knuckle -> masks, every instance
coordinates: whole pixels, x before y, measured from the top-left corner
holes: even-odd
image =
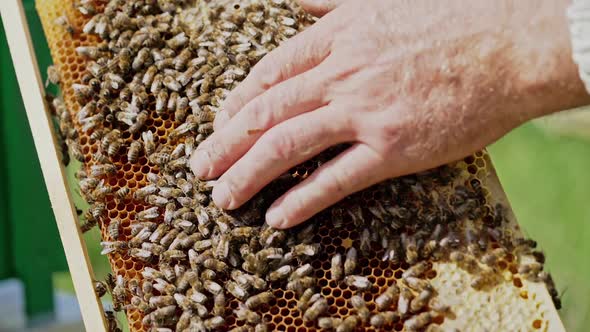
[[[348,189],[353,178],[347,175],[347,172],[344,170],[340,170],[338,171],[332,171],[328,173],[328,183],[326,187],[328,190],[326,191],[336,194],[340,194],[344,193]]]
[[[289,133],[284,134],[277,134],[269,135],[268,139],[271,147],[270,151],[275,159],[280,160],[288,160],[294,157],[297,148],[297,144],[296,139],[293,134]]]
[[[268,99],[263,96],[255,99],[249,106],[247,112],[249,112],[251,120],[250,120],[248,125],[254,127],[249,129],[256,129],[267,130],[273,127],[276,123],[275,115],[273,109],[274,109]]]

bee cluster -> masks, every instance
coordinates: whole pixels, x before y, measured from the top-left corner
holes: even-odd
[[[111,292],[114,311],[126,310],[132,330],[175,331],[266,331],[296,328],[353,331],[362,327],[369,330],[438,330],[446,318],[452,319],[452,308],[439,298],[430,280],[437,276],[432,262],[452,262],[474,276],[471,287],[484,291],[503,281],[499,262],[512,261],[519,267],[513,272],[533,281],[544,281],[557,304],[559,300],[549,273],[543,271],[544,256],[534,241],[512,236],[506,230],[505,206],[492,204],[480,179],[455,165],[443,166],[433,170],[386,181],[351,196],[291,231],[274,230],[264,223],[264,211],[278,196],[346,147],[333,147],[274,181],[239,210],[228,212],[217,209],[210,199],[211,183],[198,180],[189,170],[188,160],[195,147],[213,131],[212,122],[223,98],[248,74],[250,67],[279,44],[316,20],[288,0],[232,1],[143,0],[76,1],[71,8],[85,19],[79,27],[67,12],[52,22],[69,35],[99,42],[78,44],[75,49],[87,69],[64,90],[80,108],[68,109],[60,98],[52,101],[70,155],[85,164],[76,174],[83,197],[92,205],[83,215],[82,232],[98,224],[103,234],[102,253],[108,255],[116,274],[94,284],[99,296]],[[65,85],[66,69],[51,67],[48,81]],[[118,330],[112,311],[108,312],[109,330]],[[140,172],[142,177],[126,177],[127,172]],[[111,212],[123,209],[124,215]],[[163,129],[153,125],[166,123]]]

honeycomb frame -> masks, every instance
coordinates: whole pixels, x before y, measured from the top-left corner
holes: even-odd
[[[439,291],[442,298],[454,300],[459,296],[470,300],[452,304],[456,316],[452,319],[436,318],[434,323],[444,330],[460,329],[460,331],[490,329],[508,330],[561,331],[563,327],[544,285],[520,278],[511,261],[502,261],[506,282],[498,285],[491,291],[497,297],[486,297],[490,292],[479,292],[468,288],[471,276],[459,269],[452,263],[435,262],[427,275]],[[61,90],[68,110],[72,115],[75,124],[79,129],[80,125],[75,119],[80,106],[74,97],[72,84],[80,83],[86,59],[74,52],[76,47],[96,45],[100,40],[95,36],[83,34],[70,34],[52,22],[59,16],[65,14],[74,28],[80,30],[87,18],[75,10],[70,1],[50,0],[38,0],[36,5],[40,16],[54,62],[62,74]],[[324,226],[314,238],[315,242],[324,242],[325,253],[312,263],[322,292],[330,305],[330,313],[344,318],[353,310],[349,300],[353,293],[349,286],[329,280],[330,253],[342,252],[358,240],[358,234],[353,234],[345,229],[331,230]],[[272,330],[285,331],[302,331],[315,330],[314,326],[304,322],[295,307],[295,293],[275,287],[273,291],[277,299],[270,303],[263,317],[267,320]],[[456,163],[464,171],[463,178],[475,177],[479,179],[487,190],[486,198],[490,205],[500,202],[509,206],[487,152],[481,151]],[[144,155],[136,164],[129,163],[124,155],[119,155],[112,161],[118,172],[107,181],[115,191],[125,185],[133,192],[147,183],[146,174],[151,172],[158,173],[158,166],[149,166]],[[370,274],[376,286],[366,298],[369,309],[374,310],[374,296],[399,279],[406,266],[402,264],[385,263],[380,260],[381,252],[376,252],[373,258],[360,260],[363,274]],[[129,226],[136,214],[149,207],[143,202],[128,198],[120,202],[111,200],[107,207],[108,219],[119,218],[124,229],[120,239],[128,239],[130,235]],[[144,262],[116,253],[109,255],[109,261],[114,272],[129,279],[141,279],[141,271],[145,266]],[[166,137],[174,128],[174,124],[168,116],[152,116],[146,123],[147,129],[155,133],[161,143],[166,142]],[[91,139],[88,134],[81,132],[80,142],[87,167],[93,166],[92,154],[98,151],[100,142]],[[138,310],[129,310],[127,314],[130,330],[135,331],[147,331],[148,327],[141,324],[142,316]],[[505,231],[517,236],[521,232],[510,209],[506,218],[510,221]],[[101,235],[104,240],[112,240],[107,231],[108,224],[100,224]],[[402,322],[397,322],[383,330],[403,331]],[[487,311],[481,310],[486,316],[476,316],[473,322],[473,308],[491,308]],[[230,316],[227,323],[227,328],[241,325]],[[229,309],[237,308],[237,300],[229,302]],[[514,323],[515,312],[523,321]],[[465,293],[461,295],[451,293],[460,289]],[[137,139],[138,137],[122,136],[126,140]]]

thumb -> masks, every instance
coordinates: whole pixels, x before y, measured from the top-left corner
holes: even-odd
[[[319,17],[323,16],[337,7],[341,4],[347,0],[296,0],[301,5],[304,10],[313,15]]]

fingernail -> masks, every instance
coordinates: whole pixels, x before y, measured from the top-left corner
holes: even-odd
[[[267,223],[272,227],[281,229],[286,227],[287,225],[287,221],[284,216],[284,212],[282,207],[278,206],[273,206],[275,207],[271,207],[267,210],[265,218]]]
[[[219,111],[216,115],[214,121],[213,126],[214,124],[214,130],[217,130],[222,126],[230,119],[229,114],[225,111]]]
[[[231,200],[231,191],[227,183],[221,182],[215,185],[213,189],[212,196],[214,202],[219,208],[226,209],[230,208]]]
[[[197,177],[202,179],[207,178],[210,172],[211,164],[209,153],[206,150],[202,149],[200,150],[196,150],[193,154],[191,160],[191,167],[193,172]]]

